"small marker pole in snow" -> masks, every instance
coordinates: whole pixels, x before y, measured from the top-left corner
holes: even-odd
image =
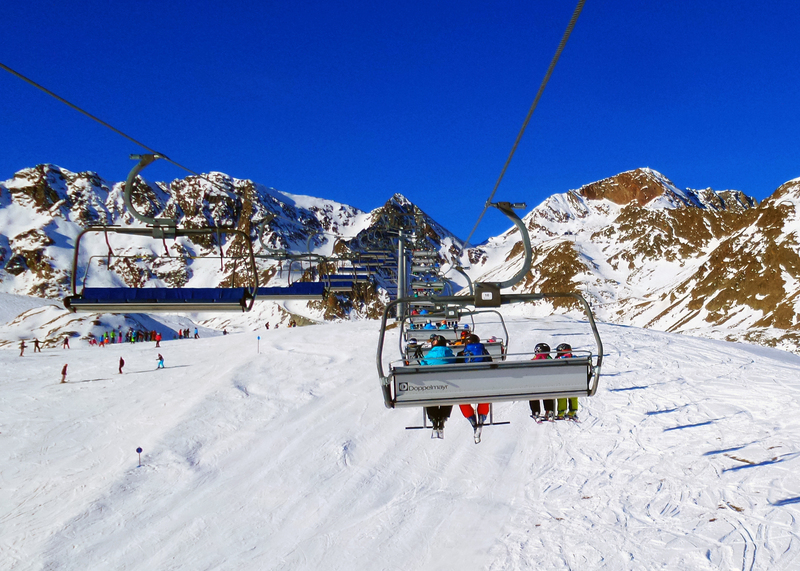
[[[257,336],[257,353],[260,354],[260,336],[261,335]]]
[[[142,466],[141,461],[141,454],[143,451],[141,447],[138,447],[136,450],[139,456],[139,466],[137,467],[141,467]]]

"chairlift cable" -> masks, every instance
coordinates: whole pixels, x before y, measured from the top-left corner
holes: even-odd
[[[227,192],[227,189],[207,177],[192,170],[171,159],[162,153],[155,150],[88,112],[20,73],[0,62],[0,68],[5,70],[59,101],[88,117],[94,121],[118,134],[139,146],[154,154],[181,169],[210,183],[221,190]]]
[[[573,29],[586,1],[584,0],[579,0],[547,71],[515,141],[505,164],[494,187],[485,204],[483,209],[470,233],[465,241],[461,253],[467,248],[470,240],[488,209],[511,161],[539,101]]]

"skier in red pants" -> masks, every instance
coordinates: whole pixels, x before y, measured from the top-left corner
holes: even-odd
[[[492,359],[485,347],[480,341],[480,338],[476,334],[471,334],[465,337],[466,344],[463,350],[457,354],[458,360],[465,363],[478,362],[491,362]],[[476,444],[480,442],[482,429],[484,423],[489,413],[490,405],[487,403],[480,403],[477,408],[477,416],[475,410],[471,404],[464,404],[460,405],[461,412],[470,423],[474,431],[474,439]]]
[[[480,403],[477,407],[477,416],[475,410],[472,405],[468,404],[459,405],[463,415],[470,423],[474,430],[476,443],[480,442],[481,429],[489,413],[490,405],[487,403]]]

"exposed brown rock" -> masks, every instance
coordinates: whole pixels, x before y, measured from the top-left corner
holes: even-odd
[[[655,198],[664,194],[665,189],[655,177],[643,169],[626,172],[585,186],[578,191],[579,195],[591,200],[600,200],[605,199],[620,205],[635,204],[639,206],[643,206]]]

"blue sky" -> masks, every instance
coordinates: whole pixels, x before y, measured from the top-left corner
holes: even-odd
[[[371,1],[283,2],[42,2],[6,2],[1,9],[0,61],[198,173],[220,171],[292,193],[324,197],[370,211],[396,192],[402,193],[463,239],[470,233],[494,185],[577,2],[569,1],[407,1],[396,5]],[[639,166],[657,169],[682,188],[739,189],[762,200],[784,182],[799,176],[800,103],[800,6],[796,2],[587,0],[586,5],[495,199],[527,202],[530,209],[547,197]],[[22,168],[49,162],[74,171],[92,170],[109,180],[123,180],[132,164],[127,155],[143,150],[0,69],[0,181]],[[497,212],[489,211],[471,241],[475,243],[510,226]],[[187,174],[165,163],[144,171],[149,179],[170,180]]]

